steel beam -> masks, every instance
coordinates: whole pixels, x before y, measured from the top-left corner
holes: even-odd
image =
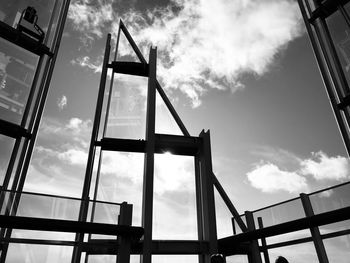
[[[155,141],[155,118],[156,96],[156,66],[157,52],[156,48],[151,48],[149,56],[149,72],[148,87],[147,102],[146,125],[146,149],[144,165],[143,192],[142,207],[142,225],[145,230],[143,242],[143,253],[141,257],[141,263],[151,263],[152,259],[152,255],[151,251],[152,245],[153,217],[153,199],[154,177],[154,163]]]
[[[310,228],[310,230],[313,241],[315,247],[319,262],[322,263],[329,263],[329,261],[327,255],[321,236],[319,229],[317,226],[315,226]],[[307,195],[303,193],[301,194],[300,195],[301,201],[303,206],[306,217],[314,216],[314,212],[308,195]]]

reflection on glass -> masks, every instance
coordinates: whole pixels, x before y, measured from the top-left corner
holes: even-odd
[[[116,256],[114,255],[89,255],[88,258],[88,263],[115,263],[116,261]]]
[[[95,210],[93,222],[99,223],[114,224],[118,224],[118,217],[120,209],[120,206],[115,204],[104,203],[100,202],[96,202],[95,205]],[[90,208],[92,207],[92,201],[91,203]]]
[[[319,226],[320,233],[322,234],[326,234],[339,231],[349,230],[350,228],[350,220],[346,220],[344,221],[338,222],[336,223]]]
[[[146,102],[147,86],[147,78],[117,74],[115,76],[116,80],[115,80],[111,95],[110,109],[108,114],[107,129],[106,137],[132,139],[144,139],[145,137]]]
[[[29,6],[34,7],[37,12],[38,18],[38,22],[37,22],[40,27],[44,29],[48,27],[50,19],[53,9],[55,0],[2,0],[0,3],[0,21],[4,22],[12,27],[16,28],[19,20],[23,11]]]
[[[71,262],[71,258],[73,247],[61,246],[35,245],[25,244],[10,244],[7,256],[6,262],[13,262],[13,263],[17,262],[36,263],[67,263]]]
[[[305,217],[304,209],[303,208],[300,199],[296,199],[296,200],[289,201],[285,203],[254,212],[255,224],[257,227],[258,225],[257,218],[261,216],[264,227],[275,225]]]
[[[198,240],[197,227],[195,192],[195,183],[194,162],[193,157],[171,155],[170,153],[164,154],[155,154],[154,190],[153,226],[153,239]]]
[[[349,85],[350,77],[350,59],[349,55],[350,47],[350,35],[349,37],[350,30],[346,24],[344,17],[341,14],[339,10],[326,19],[327,23],[331,36],[333,42],[338,56],[343,70],[348,83]]]
[[[142,196],[143,167],[144,161],[144,153],[128,153],[103,151],[101,170],[97,199],[103,201],[118,203],[126,202],[133,205],[133,212],[132,225],[137,226],[141,226]]]
[[[37,57],[21,48],[6,41],[0,38],[1,47],[0,48],[0,117],[1,119],[19,124],[21,120],[25,107],[31,87],[37,63]]]
[[[14,139],[11,138],[3,135],[0,135],[0,141],[2,149],[0,152],[0,183],[2,186],[4,178],[10,158],[14,143]]]

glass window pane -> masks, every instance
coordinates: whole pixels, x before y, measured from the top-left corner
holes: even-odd
[[[7,168],[11,155],[13,148],[13,147],[15,140],[9,137],[2,135],[0,135],[0,141],[2,149],[0,152],[0,182],[2,186],[4,178]]]
[[[22,118],[31,88],[35,72],[37,66],[38,58],[32,54],[19,47],[8,42],[0,38],[0,112],[0,117],[1,119],[19,124]]]
[[[147,92],[147,84],[148,86],[147,78],[119,74],[115,74],[115,78],[114,85],[112,89],[110,105],[107,124],[106,137],[132,139],[145,139],[146,108]]]
[[[36,263],[70,263],[71,261],[73,247],[61,246],[35,245],[25,244],[10,244],[7,256],[6,262],[10,262],[13,263],[17,262]]]
[[[278,256],[282,256],[286,258],[289,262],[300,262],[317,263],[319,262],[317,256],[314,246],[315,245],[311,242],[307,242],[309,243],[298,244],[298,245],[289,246],[278,248],[268,250],[269,254],[270,262],[274,262]]]
[[[181,262],[192,263],[197,263],[198,261],[198,256],[196,255],[153,255],[152,258],[152,263],[177,263]]]
[[[153,239],[198,240],[197,227],[195,184],[194,161],[193,157],[171,155],[168,153],[164,154],[155,154],[154,188],[153,228]]]
[[[328,255],[329,262],[345,263],[349,262],[350,252],[350,235],[344,235],[346,236],[342,236],[323,240],[324,245],[327,252],[327,257]]]

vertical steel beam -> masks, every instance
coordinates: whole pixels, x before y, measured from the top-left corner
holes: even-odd
[[[146,149],[144,165],[143,193],[142,208],[142,225],[144,229],[143,252],[141,259],[141,263],[151,263],[152,259],[152,242],[153,220],[153,199],[154,177],[154,162],[155,140],[155,118],[156,96],[156,71],[157,49],[151,47],[149,57],[149,65],[148,88],[147,98],[146,133]]]
[[[117,263],[129,263],[130,261],[131,245],[131,237],[127,236],[118,236],[118,248]],[[118,220],[118,225],[124,225],[131,226],[132,222],[132,205],[125,202],[123,202],[120,208],[120,212]]]
[[[204,233],[202,215],[202,210],[203,206],[201,194],[201,188],[200,167],[200,161],[198,156],[195,156],[194,160],[195,174],[195,184],[196,196],[197,226],[198,240],[200,241],[204,241]],[[199,254],[198,257],[198,262],[200,263],[204,263],[205,261],[205,255],[203,254]]]
[[[249,248],[250,252],[248,256],[249,262],[250,263],[262,263],[261,257],[260,254],[258,240],[252,240],[250,243]],[[246,211],[245,214],[248,230],[248,231],[252,231],[256,230],[254,220],[253,213],[249,211]]]
[[[262,238],[261,239],[262,244],[264,259],[265,263],[270,263],[269,255],[268,251],[266,247],[267,245],[266,238],[264,237]],[[259,229],[261,229],[265,226],[263,226],[263,222],[262,217],[258,217],[257,220],[258,218],[258,223]]]
[[[200,189],[202,204],[202,209],[201,213],[203,225],[203,236],[205,241],[209,242],[209,255],[205,255],[205,263],[210,263],[210,255],[217,253],[217,239],[216,218],[215,209],[214,186],[212,171],[211,146],[210,143],[210,132],[204,132],[204,129],[199,136],[202,140],[199,154],[200,166]]]
[[[318,258],[319,262],[322,263],[329,263],[329,261],[327,255],[321,236],[320,232],[318,227],[311,227],[310,230]],[[306,217],[314,216],[314,212],[308,195],[303,193],[300,196],[305,213]]]

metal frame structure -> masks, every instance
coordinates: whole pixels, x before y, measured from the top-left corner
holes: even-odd
[[[49,34],[53,26],[55,16],[51,16],[48,26],[48,33],[42,43],[30,37],[18,29],[12,27],[1,21],[0,22],[0,37],[17,46],[39,57],[39,59],[22,118],[20,124],[13,123],[5,120],[0,120],[0,134],[13,138],[15,141],[1,190],[11,189],[13,194],[5,203],[3,194],[0,195],[0,206],[6,205],[6,216],[15,216],[17,212],[17,205],[20,199],[35,143],[47,96],[51,79],[59,49],[65,23],[68,11],[70,0],[63,0],[61,6],[59,6],[59,1],[56,0],[52,12],[54,14],[58,11],[58,18],[51,48],[48,47]],[[3,227],[0,232],[1,237],[7,239],[11,236],[12,229]],[[7,245],[2,245],[0,262],[5,262],[7,250]]]
[[[301,12],[310,40],[324,83],[340,132],[348,154],[350,156],[350,101],[350,93],[349,84],[345,76],[344,68],[342,66],[336,49],[336,45],[333,40],[326,20],[336,13],[340,13],[346,25],[350,30],[350,16],[344,6],[350,1],[346,0],[298,0],[299,5]]]
[[[210,132],[202,131],[198,137],[191,137],[168,99],[156,78],[156,49],[151,47],[148,64],[122,21],[120,21],[115,50],[114,60],[109,63],[111,35],[107,36],[102,72],[89,153],[81,204],[79,220],[83,222],[87,221],[88,206],[90,198],[92,175],[97,147],[101,148],[94,193],[94,199],[97,195],[99,175],[103,151],[139,152],[145,154],[143,185],[142,212],[142,225],[144,229],[141,262],[152,262],[152,254],[189,254],[198,254],[200,262],[210,263],[210,255],[217,253],[217,241],[214,194],[214,185],[235,217],[242,231],[247,231],[246,227],[224,190],[212,172],[210,140]],[[176,155],[194,156],[195,166],[196,198],[197,210],[198,241],[191,243],[195,245],[191,251],[188,246],[189,241],[156,241],[161,250],[154,252],[155,242],[152,237],[153,221],[152,223],[153,208],[154,154],[169,152]],[[123,139],[106,137],[106,132],[114,78],[114,74],[124,74],[147,77],[148,81],[146,121],[146,140]],[[155,134],[156,95],[157,90],[184,135]],[[126,62],[116,60],[121,32],[122,32],[133,49],[140,62]],[[111,85],[108,94],[107,103],[104,98],[108,69],[112,69]],[[80,262],[83,250],[77,246],[73,253],[72,263]],[[76,242],[83,243],[84,234],[77,234]],[[105,122],[101,124],[104,104],[106,107]],[[99,138],[99,130],[100,126],[104,127],[101,138]],[[199,251],[200,246],[204,249]]]
[[[1,253],[0,262],[5,262],[8,243],[20,243],[67,246],[74,247],[71,263],[80,263],[85,253],[85,263],[88,263],[90,255],[117,254],[117,263],[129,263],[131,254],[140,254],[142,263],[152,263],[152,255],[180,255],[185,254],[198,255],[198,263],[209,263],[211,255],[221,253],[225,256],[240,254],[247,255],[249,263],[262,263],[261,252],[266,263],[270,262],[269,249],[313,241],[319,262],[328,263],[327,253],[323,244],[323,239],[350,234],[350,230],[342,230],[322,235],[317,227],[350,219],[350,207],[345,207],[315,215],[309,198],[311,194],[303,194],[293,200],[300,200],[305,214],[303,218],[264,227],[264,218],[257,216],[257,212],[263,210],[247,211],[240,216],[212,170],[210,132],[203,131],[197,136],[191,136],[172,105],[157,79],[157,49],[151,46],[148,63],[122,21],[120,21],[116,43],[114,59],[110,62],[111,44],[111,35],[107,36],[101,77],[81,199],[69,198],[80,202],[78,221],[25,217],[17,216],[17,205],[23,193],[41,196],[50,196],[23,192],[23,188],[30,160],[44,107],[70,1],[66,0],[61,8],[58,25],[52,50],[43,44],[36,43],[27,36],[19,34],[12,28],[0,22],[0,37],[5,39],[39,56],[38,67],[43,81],[39,82],[39,72],[35,75],[32,89],[22,121],[20,126],[0,119],[0,133],[16,140],[0,197],[0,202],[5,208],[5,215],[0,215],[1,239]],[[155,240],[152,235],[153,222],[154,154],[168,152],[176,155],[193,156],[195,171],[194,176],[195,184],[198,240]],[[315,0],[298,0],[301,10],[320,69],[346,148],[350,154],[350,134],[349,130],[350,116],[350,101],[349,88],[325,19],[338,10],[350,26],[350,19],[344,7],[349,1]],[[112,205],[120,206],[119,218],[116,225],[95,222],[95,216],[97,197],[103,151],[134,152],[144,154],[143,188],[142,199],[142,227],[132,227],[132,205],[125,202]],[[145,140],[125,139],[107,137],[106,132],[115,74],[126,74],[148,78]],[[159,134],[155,132],[156,93],[158,93],[184,135]],[[219,240],[217,236],[214,192],[215,188],[231,213],[233,224],[233,235]],[[19,229],[75,233],[75,241],[11,238],[12,229]],[[120,34],[124,35],[138,58],[139,62],[124,62],[117,59]],[[310,237],[297,239],[268,245],[266,238],[305,229],[310,229]],[[115,236],[115,240],[93,239],[92,234],[99,234]],[[95,182],[92,182],[97,152],[99,154]],[[109,90],[107,92],[108,69],[112,71]],[[282,205],[292,200],[289,200],[263,209]],[[335,189],[349,183],[327,189]],[[38,85],[36,98],[34,92]],[[33,113],[30,117],[30,109]],[[56,196],[49,197],[63,198]]]

